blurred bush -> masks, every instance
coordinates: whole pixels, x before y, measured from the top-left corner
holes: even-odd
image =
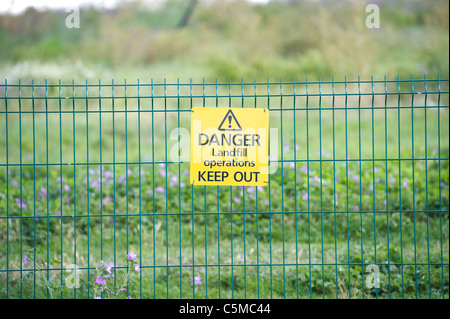
[[[184,69],[197,68],[203,72],[191,74],[194,79],[204,77],[210,80],[233,81],[274,78],[313,78],[348,77],[393,76],[399,75],[405,77],[441,74],[441,78],[448,78],[449,42],[449,2],[442,0],[425,2],[417,0],[379,1],[381,29],[366,29],[366,1],[317,1],[296,0],[272,1],[265,5],[253,5],[243,0],[221,1],[199,1],[187,26],[183,28],[177,27],[189,5],[188,1],[170,0],[158,8],[150,10],[139,1],[127,2],[112,10],[103,11],[93,8],[81,8],[81,29],[69,29],[65,27],[66,12],[29,9],[21,15],[0,15],[0,71],[0,77],[15,77],[7,72],[15,64],[27,61],[49,62],[61,64],[80,61],[87,66],[99,65],[108,69],[120,68],[124,78],[129,68],[141,72],[143,67],[174,64],[171,73],[186,73]]]

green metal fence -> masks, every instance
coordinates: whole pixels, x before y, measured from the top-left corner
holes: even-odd
[[[0,292],[2,298],[306,298],[449,298],[449,80],[425,77],[421,79],[342,79],[329,81],[302,79],[231,83],[182,82],[126,81],[92,82],[4,81],[0,88]],[[270,162],[276,167],[266,187],[218,187],[192,186],[189,182],[189,147],[179,147],[190,132],[190,108],[195,107],[263,107],[269,109],[272,140]]]

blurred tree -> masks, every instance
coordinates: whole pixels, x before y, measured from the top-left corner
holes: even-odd
[[[184,27],[188,24],[189,20],[192,15],[194,9],[198,1],[199,0],[191,0],[181,20],[178,25],[179,28],[183,28]]]

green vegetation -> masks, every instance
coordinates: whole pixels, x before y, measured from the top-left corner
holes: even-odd
[[[131,250],[139,253],[142,272],[129,287],[130,296],[150,298],[207,297],[238,297],[259,297],[290,298],[315,298],[358,298],[365,297],[448,298],[448,265],[448,238],[449,175],[448,154],[448,111],[433,109],[427,110],[426,122],[423,108],[414,110],[414,132],[410,108],[381,110],[362,109],[348,109],[346,127],[344,110],[336,110],[333,118],[330,109],[305,111],[283,111],[283,122],[278,110],[270,113],[271,127],[283,127],[282,163],[271,177],[270,187],[256,188],[190,186],[188,165],[183,152],[182,163],[172,162],[169,157],[175,142],[170,133],[179,126],[189,128],[189,112],[126,113],[122,113],[124,105],[116,100],[115,114],[104,112],[100,131],[98,114],[35,113],[33,142],[33,115],[8,114],[8,144],[9,174],[7,181],[6,168],[0,171],[0,210],[1,222],[1,268],[5,269],[8,252],[10,272],[8,291],[9,297],[47,297],[46,286],[30,279],[21,281],[19,276],[27,274],[30,265],[21,267],[22,252],[35,245],[42,250],[41,256],[62,260],[62,272],[52,264],[46,277],[64,281],[66,275],[65,266],[73,263],[75,256],[82,275],[77,297],[94,297],[96,273],[92,270],[103,260],[107,264]],[[372,290],[364,286],[367,266],[376,262],[380,267],[380,289]],[[2,293],[6,297],[6,273],[1,273]],[[74,298],[74,289],[70,290],[61,297]],[[0,138],[0,147],[6,149],[6,138]],[[190,277],[200,277],[201,284],[196,284]],[[70,108],[71,101],[64,101],[63,109]],[[11,107],[16,107],[17,100],[11,100]],[[103,106],[106,112],[110,108],[106,101]],[[22,155],[18,145],[22,137]],[[246,98],[243,104],[252,103],[250,98]],[[319,120],[323,128],[319,136]],[[155,98],[155,108],[161,102]],[[167,110],[175,106],[170,101]],[[428,137],[425,150],[425,130]],[[89,153],[89,167],[85,159]],[[89,279],[86,268],[91,268]]]
[[[0,15],[0,226],[0,298],[94,298],[102,287],[115,297],[170,298],[449,298],[449,186],[448,1],[380,1],[381,29],[366,29],[364,1],[296,1],[272,1],[267,5],[251,5],[244,1],[199,1],[185,27],[178,28],[189,2],[172,0],[154,11],[143,9],[139,1],[104,12],[89,7],[81,10],[81,29],[65,28],[66,12],[29,10],[20,16]],[[191,106],[229,107],[270,107],[270,126],[278,129],[278,166],[267,187],[211,187],[189,185],[189,155],[183,149],[179,162],[170,160],[178,127],[189,130]],[[346,80],[392,80],[400,82],[350,83],[321,83],[309,84],[276,83],[280,81],[317,81],[342,81]],[[368,288],[371,263],[379,266],[380,289]],[[72,275],[74,263],[80,270],[80,288],[67,288],[66,278]],[[406,82],[425,78],[432,80],[439,74],[440,82]],[[137,260],[123,259],[131,250],[138,255]],[[114,279],[102,264],[118,266],[111,269]],[[140,263],[140,274],[131,268]],[[95,283],[100,275],[107,283]],[[137,78],[141,85],[138,100]],[[19,99],[18,80],[22,85]],[[7,78],[8,90],[2,85]]]
[[[448,297],[448,268],[439,264],[448,262],[448,159],[440,164],[433,160],[426,171],[422,160],[416,163],[413,180],[411,164],[402,164],[402,178],[398,180],[398,165],[389,165],[387,172],[383,163],[376,164],[373,169],[361,169],[361,183],[357,161],[348,163],[348,175],[345,163],[336,163],[336,172],[330,162],[307,170],[303,164],[289,162],[271,178],[271,188],[218,188],[190,187],[187,174],[188,164],[168,164],[142,165],[140,175],[136,165],[130,165],[128,175],[124,165],[105,165],[101,179],[96,165],[78,167],[72,171],[76,178],[64,167],[62,183],[59,183],[59,168],[49,169],[47,185],[47,168],[22,167],[23,179],[12,169],[10,181],[19,181],[9,187],[9,220],[2,219],[0,226],[4,244],[9,240],[10,269],[23,269],[24,276],[30,266],[21,266],[21,247],[40,247],[43,256],[64,260],[62,267],[73,263],[75,242],[78,268],[98,267],[99,261],[114,262],[116,257],[132,250],[141,252],[142,296],[146,298],[180,297],[180,287],[184,297],[206,297],[218,297],[219,289],[222,297],[257,297],[258,289],[261,297],[290,298],[301,297],[362,297],[363,288],[365,297],[434,298]],[[9,277],[9,295],[13,297],[31,297],[34,290],[38,297],[46,297],[45,285],[34,285],[32,280],[21,281],[19,271]],[[380,265],[381,290],[367,289],[362,282],[366,266],[372,263]],[[87,297],[88,278],[86,270],[81,272],[82,288],[77,290],[77,297]],[[131,297],[140,297],[140,276],[130,287]],[[48,277],[61,278],[59,268],[51,265]],[[95,272],[90,271],[90,296],[93,297]],[[5,216],[7,202],[3,192],[0,211]],[[200,276],[204,282],[194,287],[191,276]],[[1,294],[6,297],[6,277],[3,272]],[[5,262],[6,245],[1,245],[2,263]],[[73,289],[63,295],[73,298]],[[5,185],[5,175],[1,174],[1,183]],[[22,202],[19,196],[22,184]]]
[[[0,77],[11,80],[36,78],[53,80],[73,78],[83,80],[152,78],[159,80],[163,78],[200,81],[203,77],[208,81],[240,81],[242,77],[245,81],[273,79],[311,78],[340,79],[346,75],[353,79],[359,75],[363,78],[388,76],[421,77],[426,74],[433,78],[438,74],[448,79],[449,62],[449,32],[448,1],[380,1],[381,29],[367,29],[365,23],[367,15],[364,1],[291,1],[288,5],[274,0],[267,5],[252,5],[242,0],[230,1],[198,2],[186,27],[177,28],[188,6],[189,1],[170,1],[165,5],[152,11],[143,8],[139,1],[107,12],[102,12],[92,8],[81,9],[81,29],[69,29],[65,27],[66,12],[37,11],[30,9],[20,16],[2,16],[0,22],[0,67]]]

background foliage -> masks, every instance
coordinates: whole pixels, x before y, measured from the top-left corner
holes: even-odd
[[[0,15],[0,78],[8,76],[9,80],[31,78],[63,79],[75,76],[81,79],[135,78],[144,76],[156,78],[207,80],[235,81],[274,78],[303,78],[307,75],[312,79],[324,79],[361,76],[366,79],[372,75],[378,78],[384,75],[405,77],[441,74],[441,78],[448,78],[449,58],[449,2],[444,0],[423,1],[413,0],[379,1],[381,29],[367,29],[365,23],[367,15],[365,1],[308,1],[304,0],[272,1],[265,5],[252,5],[243,0],[223,1],[199,1],[185,27],[177,27],[188,7],[189,1],[170,0],[160,7],[148,10],[138,1],[129,2],[112,10],[104,11],[91,7],[81,9],[81,29],[67,29],[65,25],[66,12],[29,10],[18,16]]]

